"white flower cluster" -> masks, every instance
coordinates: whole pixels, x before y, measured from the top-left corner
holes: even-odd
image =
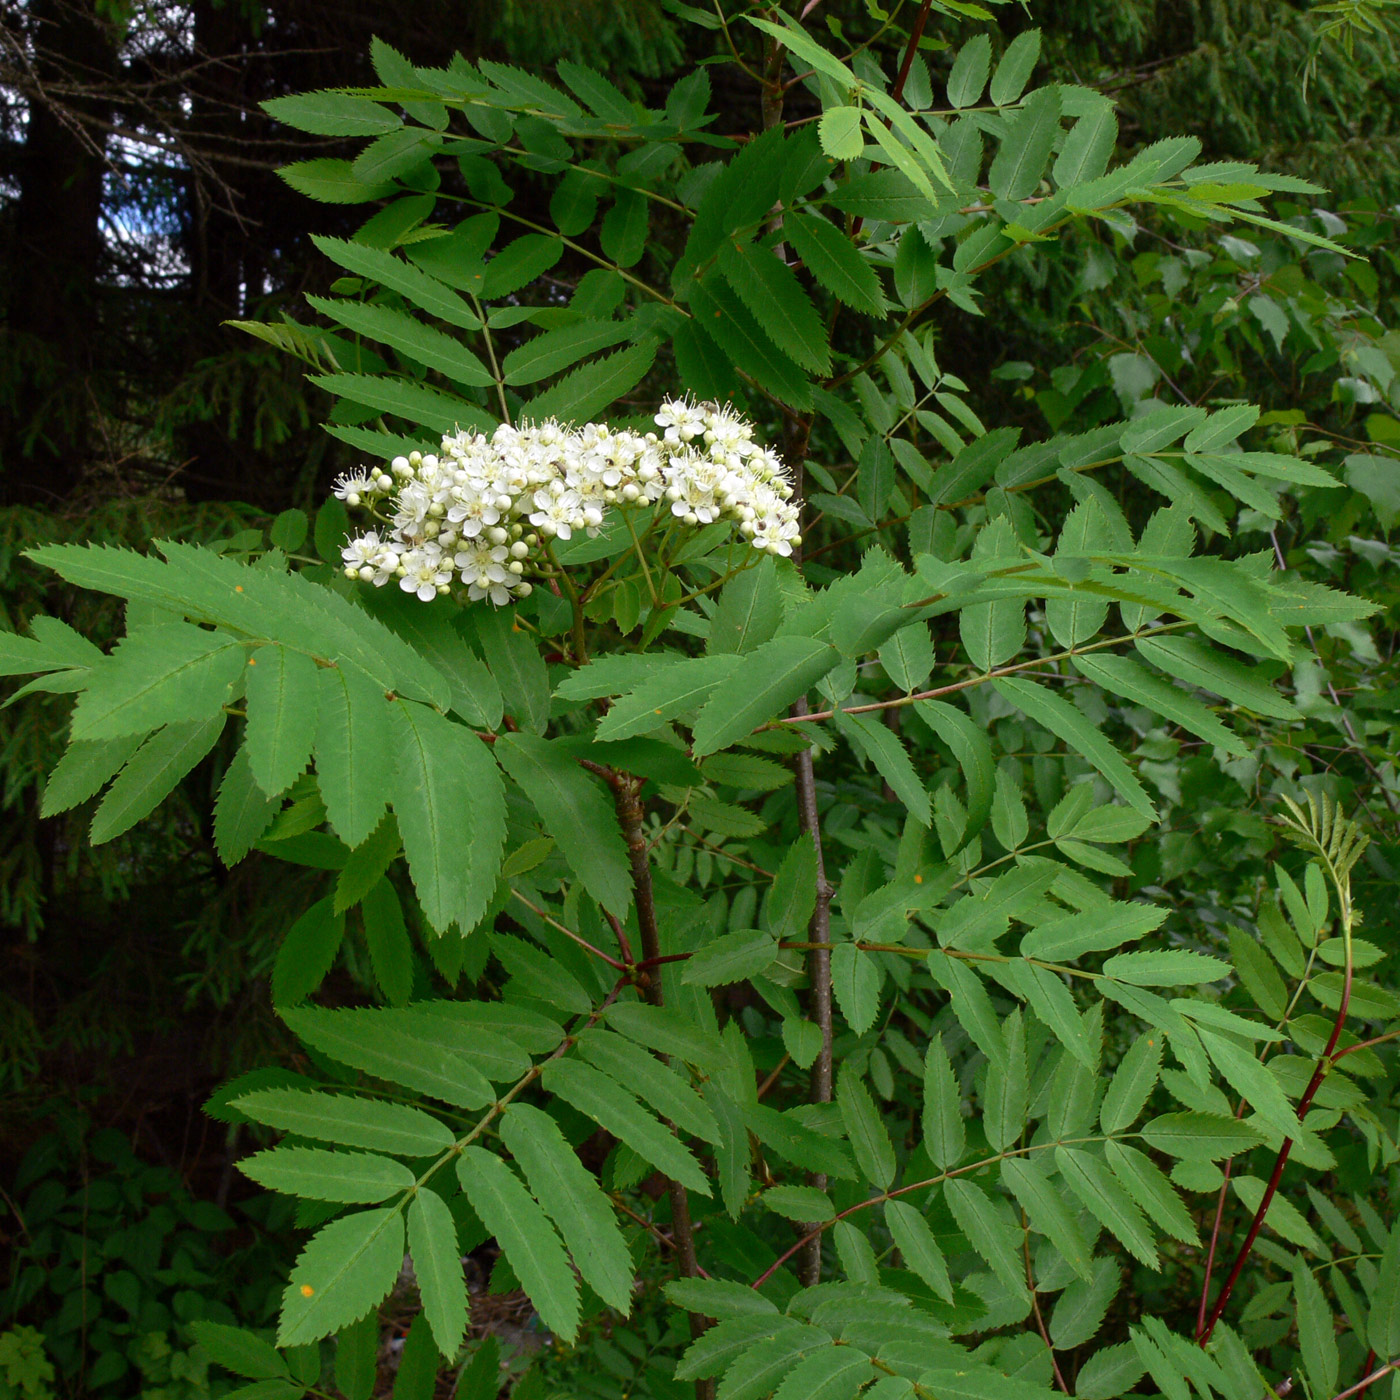
[[[455,578],[467,587],[470,600],[487,599],[500,607],[531,592],[526,575],[543,539],[569,540],[576,530],[596,536],[609,506],[668,501],[676,519],[693,527],[730,519],[755,548],[786,557],[799,542],[797,505],[781,458],[753,441],[753,426],[724,406],[673,399],[664,403],[654,419],[662,432],[641,434],[594,423],[575,430],[552,421],[518,428],[502,424],[491,436],[461,431],[442,438],[440,455],[415,453],[394,459],[389,469],[372,468],[338,479],[333,493],[352,507],[367,507],[387,527],[354,537],[342,551],[347,576],[382,586],[392,578],[425,602],[450,591]]]

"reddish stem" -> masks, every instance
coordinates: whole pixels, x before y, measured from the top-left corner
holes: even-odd
[[[1230,1297],[1259,1234],[1266,1214],[1280,1181],[1293,1145],[1293,1138],[1284,1138],[1277,1155],[1274,1167],[1247,1234],[1203,1330],[1198,1335],[1198,1343],[1204,1348]],[[1297,1107],[1296,1116],[1302,1121],[1332,1062],[1331,1058],[1341,1034],[1349,1006],[1352,981],[1352,963],[1348,956],[1342,994],[1336,1019],[1327,1045]]]

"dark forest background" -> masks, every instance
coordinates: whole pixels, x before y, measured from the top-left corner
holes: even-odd
[[[43,609],[101,640],[117,619],[22,561],[21,550],[44,540],[224,539],[266,528],[286,510],[313,510],[354,454],[320,429],[330,404],[291,357],[229,323],[311,318],[303,299],[335,280],[310,235],[349,235],[366,220],[364,206],[312,205],[275,174],[286,161],[347,150],[279,127],[258,104],[305,89],[373,84],[369,41],[377,35],[423,66],[490,57],[547,76],[561,59],[589,64],[656,108],[676,79],[708,63],[723,134],[744,135],[758,124],[759,87],[732,56],[710,10],[661,0],[419,0],[393,5],[363,0],[0,0],[0,625],[12,630]],[[265,980],[290,912],[307,903],[293,876],[255,856],[230,873],[215,860],[208,822],[216,767],[202,765],[149,823],[95,852],[81,844],[83,811],[41,821],[42,777],[63,747],[64,697],[33,694],[0,709],[0,1189],[0,1328],[35,1323],[72,1339],[50,1384],[59,1394],[209,1394],[180,1326],[192,1291],[255,1323],[274,1306],[292,1230],[232,1172],[239,1132],[201,1111],[218,1082],[285,1054]],[[1084,231],[1004,272],[997,317],[949,319],[944,351],[990,423],[1023,425],[1030,437],[1116,418],[1160,384],[1179,400],[1257,399],[1277,426],[1342,473],[1358,494],[1307,543],[1319,575],[1392,605],[1376,632],[1394,636],[1394,529],[1400,517],[1400,348],[1395,205],[1400,196],[1400,26],[1390,5],[1309,5],[1278,0],[1059,0],[996,8],[989,27],[998,47],[1032,24],[1045,30],[1043,80],[1090,84],[1116,97],[1126,151],[1168,135],[1198,135],[1208,160],[1245,159],[1326,185],[1317,227],[1361,251],[1363,260],[1303,259],[1286,240],[1145,227],[1132,242]],[[1376,700],[1336,765],[1342,781],[1370,783],[1382,873],[1396,849],[1392,657],[1369,642],[1348,658]],[[1164,861],[1204,873],[1230,861],[1230,843],[1184,829],[1163,845]],[[881,29],[883,10],[860,0],[824,0],[809,19],[857,38]],[[986,21],[933,9],[924,54],[936,89],[948,61],[939,45]],[[579,275],[564,260],[529,296],[557,294]],[[67,1213],[76,1223],[39,1241],[40,1226]],[[549,182],[532,192],[547,220]],[[877,43],[896,53],[901,25]],[[354,986],[353,960],[333,974]]]

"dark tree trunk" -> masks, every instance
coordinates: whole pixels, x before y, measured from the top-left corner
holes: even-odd
[[[82,474],[91,446],[95,378],[103,366],[99,290],[103,260],[101,217],[107,103],[101,95],[111,78],[114,58],[109,35],[90,0],[33,0],[28,10],[35,41],[34,76],[42,92],[31,100],[26,135],[19,161],[19,192],[9,273],[8,330],[12,407],[0,427],[0,490],[7,501],[52,502],[67,496]]]

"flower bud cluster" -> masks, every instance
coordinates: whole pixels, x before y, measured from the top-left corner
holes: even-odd
[[[442,437],[440,454],[414,453],[339,479],[333,492],[349,506],[369,508],[387,527],[353,537],[342,551],[346,575],[382,586],[392,578],[424,602],[445,594],[459,578],[471,600],[486,599],[500,607],[531,592],[526,572],[541,561],[542,540],[569,540],[577,530],[596,536],[610,507],[665,501],[678,521],[695,527],[729,519],[754,548],[786,557],[800,541],[793,489],[780,457],[754,442],[752,425],[724,406],[673,399],[663,403],[654,420],[661,432],[639,433],[591,423],[576,430],[551,421],[517,428],[503,424],[490,435],[462,431]]]

